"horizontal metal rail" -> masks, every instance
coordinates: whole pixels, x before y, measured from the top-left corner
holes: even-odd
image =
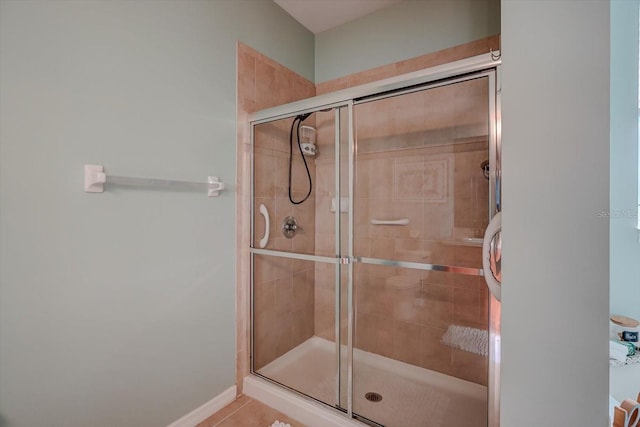
[[[361,257],[357,257],[354,261],[359,263],[398,267],[432,271],[440,271],[475,276],[484,276],[483,270],[476,268],[431,264],[412,262],[383,259]]]
[[[355,257],[351,258],[345,257],[331,257],[278,251],[263,249],[251,248],[251,253],[258,255],[262,255],[271,256],[317,262],[321,262],[333,264],[342,264],[357,263],[377,265],[432,271],[438,271],[475,276],[484,276],[483,270],[478,268],[432,264],[384,259],[361,257]]]
[[[251,248],[250,250],[252,254],[259,255],[264,255],[271,256],[294,259],[308,261],[321,262],[335,264],[340,264],[341,258],[337,257],[333,257],[313,255],[304,254],[270,250],[265,249]]]

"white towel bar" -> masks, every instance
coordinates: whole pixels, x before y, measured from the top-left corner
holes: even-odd
[[[114,184],[128,186],[158,187],[174,189],[193,190],[207,190],[208,197],[217,197],[225,187],[224,183],[219,181],[218,177],[209,176],[207,182],[197,182],[169,180],[150,178],[129,177],[106,175],[103,165],[84,165],[84,192],[104,192],[104,185],[109,183]]]

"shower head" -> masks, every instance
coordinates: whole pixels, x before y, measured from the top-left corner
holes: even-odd
[[[305,113],[296,116],[292,123],[289,138],[289,157],[288,180],[289,181],[288,190],[289,199],[292,204],[297,205],[301,204],[311,196],[313,186],[311,174],[305,156],[305,150],[302,145],[300,131],[302,122],[308,118],[313,112]],[[308,192],[301,200],[294,200],[292,193],[292,168],[293,156],[294,134],[294,128],[295,130],[297,145],[307,174],[308,182]],[[308,156],[312,153],[315,155],[315,146],[313,146],[313,151],[310,147],[306,148]],[[311,127],[305,126],[303,128],[309,128]]]

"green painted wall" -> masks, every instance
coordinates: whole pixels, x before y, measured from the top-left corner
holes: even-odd
[[[609,222],[597,214],[609,207],[609,85],[610,14],[608,1],[574,1],[502,0],[502,109],[503,221],[502,354],[501,427],[577,426],[601,427],[607,424],[608,411]]]
[[[316,53],[315,66],[315,82],[322,82],[379,66],[426,54],[500,33],[500,0],[406,0],[354,21],[316,35],[315,48]]]
[[[637,229],[638,223],[637,213],[638,197],[638,48],[639,4],[638,0],[613,0],[611,4],[611,169],[610,222],[611,244],[610,254],[611,312],[640,319],[640,233]]]

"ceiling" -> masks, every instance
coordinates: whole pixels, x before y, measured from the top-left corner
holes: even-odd
[[[402,1],[403,0],[275,0],[273,1],[309,30],[315,34],[328,30]]]

